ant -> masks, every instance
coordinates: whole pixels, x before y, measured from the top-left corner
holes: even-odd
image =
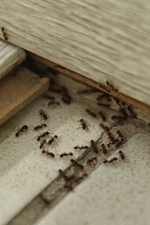
[[[60,105],[60,103],[59,102],[51,101],[48,103],[48,107],[52,105]]]
[[[37,141],[40,141],[41,138],[46,136],[50,134],[49,132],[44,132],[44,133],[40,135],[37,137]]]
[[[99,115],[100,115],[103,121],[106,121],[106,117],[104,115],[101,111],[99,111]]]
[[[92,112],[88,109],[86,109],[86,112],[94,118],[98,117],[97,116],[96,114]]]
[[[61,158],[65,156],[70,156],[68,155],[73,156],[73,153],[71,152],[69,153],[62,153],[60,156]]]
[[[106,148],[104,144],[101,145],[103,152],[103,154],[107,154],[107,152]]]
[[[28,130],[28,126],[27,125],[23,125],[18,131],[18,133],[17,131],[15,135],[17,138],[20,134],[21,133]]]
[[[40,144],[40,149],[43,148],[43,147],[46,142],[46,140],[42,140],[44,141]]]
[[[42,153],[45,153],[53,158],[55,157],[55,154],[51,152],[45,151],[47,150],[42,150]]]
[[[99,84],[99,87],[105,91],[108,92],[110,92],[110,90],[105,86],[101,84]]]
[[[47,155],[50,155],[53,159],[55,157],[54,153],[50,152],[47,152]]]
[[[41,109],[39,112],[40,116],[45,120],[49,119],[48,118],[48,115]]]
[[[103,125],[104,124],[99,124],[99,126],[107,132],[111,131],[110,130],[108,127]]]
[[[56,135],[48,141],[48,144],[51,145],[54,141],[54,140],[58,138],[58,136]]]
[[[125,108],[120,108],[121,113],[126,117],[128,117],[128,113],[127,115]]]
[[[133,118],[137,118],[136,114],[134,113],[131,107],[132,106],[128,106],[128,110]]]
[[[75,178],[75,182],[80,183],[83,178],[89,176],[86,174],[86,173],[82,175],[84,176],[78,177],[76,180]]]
[[[113,136],[111,132],[106,133],[108,134],[109,139],[110,139],[112,144],[116,142],[116,140]]]
[[[80,150],[84,149],[88,149],[90,147],[86,146],[80,146],[82,147],[78,146],[75,146],[74,149],[80,149]]]
[[[115,157],[110,160],[104,160],[103,162],[104,164],[108,163],[112,163],[113,161],[117,161],[118,159],[119,158]]]
[[[49,100],[55,100],[55,97],[47,95],[44,95],[43,98],[45,98]]]
[[[71,98],[68,94],[68,91],[66,87],[62,86],[62,91],[63,95],[61,99],[64,103],[69,105],[71,100]]]
[[[2,27],[1,30],[3,34],[4,39],[7,41],[8,39],[8,37],[4,27]]]
[[[34,126],[34,130],[38,130],[44,127],[47,127],[47,124],[42,124],[40,125],[39,125],[35,127]]]
[[[122,134],[118,129],[117,133],[118,137],[123,138],[123,135]]]
[[[111,99],[109,95],[105,93],[100,96],[96,98],[98,99],[95,100],[100,101],[102,99],[106,99],[109,103],[111,100]]]
[[[118,90],[119,89],[115,89],[113,85],[108,81],[106,81],[106,85],[112,88],[112,90],[117,92]]]
[[[97,160],[97,157],[92,157],[92,158],[88,160],[86,164],[91,165],[91,163]]]
[[[64,103],[69,105],[71,100],[72,99],[68,96],[63,96],[61,99],[63,103],[64,101]]]
[[[71,191],[73,190],[73,187],[66,185],[65,185],[62,187],[66,188]]]
[[[87,129],[87,127],[86,122],[82,119],[80,119],[80,124],[81,122],[82,128],[83,130]]]
[[[98,150],[95,145],[95,142],[92,140],[90,141],[91,145],[92,146],[90,146],[93,150],[95,154],[98,154]]]
[[[63,178],[65,179],[63,180],[70,181],[72,180],[75,179],[75,176],[73,175],[69,177],[67,176],[66,175],[62,170],[58,170],[58,171]]]
[[[88,89],[82,91],[78,91],[77,94],[87,94],[95,92],[99,92],[100,91],[94,88],[92,88],[88,90]]]
[[[122,139],[121,141],[116,144],[116,148],[119,148],[123,141]]]
[[[121,161],[122,160],[126,159],[125,158],[125,157],[122,151],[117,152],[120,154]]]
[[[82,170],[84,169],[84,166],[73,159],[71,159],[69,160]]]
[[[98,101],[97,105],[106,107],[110,107],[110,104],[103,104],[99,102]]]
[[[62,91],[61,89],[58,89],[50,87],[49,90],[51,91],[59,94],[63,92]]]

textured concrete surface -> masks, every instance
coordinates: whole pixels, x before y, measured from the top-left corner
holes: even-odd
[[[101,224],[110,225],[126,225],[124,224],[133,225],[133,224],[140,225],[144,224],[148,225],[150,220],[149,207],[150,209],[150,198],[149,194],[150,186],[150,145],[149,134],[144,134],[138,133],[131,138],[125,145],[114,153],[111,157],[118,156],[118,151],[121,150],[125,153],[125,161],[119,161],[115,163],[107,165],[102,165],[93,172],[90,177],[77,187],[58,205],[36,224],[41,225],[47,225],[51,224],[56,225],[74,225],[78,224],[83,225],[96,225]]]

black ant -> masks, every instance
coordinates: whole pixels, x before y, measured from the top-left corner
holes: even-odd
[[[100,96],[96,98],[98,99],[95,100],[100,101],[102,99],[106,99],[109,103],[111,100],[111,99],[109,95],[105,93]]]
[[[101,84],[99,84],[99,87],[105,91],[107,92],[111,92],[110,91],[105,85]]]
[[[63,95],[61,99],[64,103],[69,105],[71,100],[71,98],[68,93],[68,91],[66,87],[62,86],[62,93]]]
[[[87,88],[86,90],[78,91],[77,94],[89,94],[91,91],[91,89],[88,90]]]
[[[103,154],[107,154],[107,152],[106,148],[104,144],[101,145],[103,152]]]
[[[120,141],[116,144],[116,148],[119,148],[122,143],[122,141]]]
[[[82,170],[84,169],[84,166],[73,159],[70,159],[70,161]]]
[[[128,110],[133,118],[137,118],[136,114],[134,113],[131,107],[132,106],[128,106]]]
[[[28,126],[27,125],[23,125],[18,131],[18,133],[17,131],[15,135],[17,138],[20,134],[20,133],[24,132],[28,130]]]
[[[99,126],[107,132],[111,131],[110,130],[108,127],[103,125],[104,124],[99,124]]]
[[[120,108],[121,113],[126,117],[128,117],[128,113],[127,115],[125,108]]]
[[[46,140],[42,140],[44,141],[41,143],[39,148],[42,149],[40,148],[44,148],[43,147],[46,142]]]
[[[64,96],[61,98],[62,102],[63,102],[68,105],[70,104],[71,98],[67,96]]]
[[[99,90],[94,88],[90,88],[92,89],[87,89],[82,91],[78,91],[77,94],[87,94],[95,92],[99,92]]]
[[[92,140],[90,141],[91,145],[92,146],[90,146],[93,150],[95,154],[98,154],[98,150],[96,146],[95,147],[95,142]]]
[[[94,118],[98,117],[97,116],[96,114],[92,112],[88,109],[86,109],[86,112]]]
[[[112,144],[113,144],[117,141],[116,140],[113,136],[111,132],[106,133],[108,134],[109,139],[110,139]]]
[[[61,158],[65,156],[70,156],[68,155],[73,156],[73,153],[71,152],[69,153],[62,153],[60,156]]]
[[[64,185],[63,187],[66,188],[71,191],[73,190],[73,187],[72,187],[68,185]]]
[[[125,157],[122,151],[117,152],[120,154],[121,161],[122,160],[126,159],[125,158]]]
[[[60,103],[59,102],[51,101],[48,103],[48,107],[50,107],[52,105],[60,105]]]
[[[37,137],[37,141],[40,141],[41,138],[46,136],[50,134],[49,132],[44,132],[44,133],[40,135]]]
[[[110,161],[109,159],[109,163],[113,163],[111,162],[116,161],[119,159],[116,157],[112,158]]]
[[[99,111],[99,115],[100,115],[103,121],[106,121],[106,117],[104,115],[101,111]]]
[[[44,127],[47,127],[47,124],[42,124],[40,125],[39,125],[35,127],[34,126],[34,130],[38,130]]]
[[[55,154],[51,152],[45,151],[47,150],[42,150],[42,153],[45,153],[53,158],[55,157]]]
[[[80,146],[82,147],[78,146],[75,146],[74,149],[80,149],[80,150],[84,149],[88,149],[90,147],[86,146]]]
[[[54,140],[58,138],[58,136],[56,135],[48,141],[48,144],[51,145],[54,141]]]
[[[113,91],[117,92],[118,90],[119,89],[115,89],[113,85],[108,81],[106,81],[106,85],[110,87],[110,89],[111,87]]]
[[[45,120],[49,119],[48,118],[48,115],[41,109],[39,112],[40,116]]]
[[[81,122],[82,128],[83,130],[87,129],[87,127],[86,122],[82,119],[80,119],[80,124]]]
[[[62,177],[63,177],[66,182],[67,180],[67,182],[75,179],[75,176],[73,175],[69,177],[67,176],[66,175],[62,170],[58,170],[58,171]]]
[[[55,97],[47,95],[44,95],[43,98],[45,98],[49,100],[55,100]]]
[[[88,160],[86,164],[91,165],[91,163],[92,163],[97,160],[97,157],[92,157],[92,158]]]
[[[103,162],[104,164],[108,163],[112,163],[113,161],[117,161],[118,159],[119,158],[115,157],[110,160],[104,160]]]
[[[61,89],[58,89],[51,87],[48,89],[51,91],[59,94],[63,92],[62,91]]]
[[[4,27],[2,27],[1,30],[3,34],[4,39],[7,41],[8,39],[8,37]]]
[[[118,137],[123,138],[123,135],[122,134],[118,129],[117,133]]]
[[[54,153],[50,152],[47,152],[47,155],[51,156],[53,159],[55,157]]]

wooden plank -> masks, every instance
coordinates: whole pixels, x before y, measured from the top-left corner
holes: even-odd
[[[11,117],[37,97],[46,90],[48,89],[49,83],[49,79],[44,77],[45,78],[39,78],[39,76],[35,74],[34,74],[25,68],[21,69],[19,69],[15,75],[14,77],[11,73],[5,77],[0,81],[0,125],[10,118]]]
[[[106,0],[95,0],[91,1],[87,0],[82,1],[78,0],[64,1],[66,0],[50,1],[52,0],[42,1],[38,0],[36,1],[24,0],[20,1],[16,0],[10,2],[9,0],[3,0],[0,9],[0,26],[4,28],[9,42],[14,44],[52,61],[75,72],[87,77],[98,82],[100,81],[104,84],[108,79],[118,88],[120,92],[150,105],[150,91],[149,89],[150,77],[149,73],[150,69],[150,63],[148,59],[150,58],[150,28],[149,24],[150,18],[150,2],[146,0],[141,1],[137,0],[120,1]],[[4,40],[4,33],[0,32],[0,37]]]
[[[74,72],[59,65],[43,58],[31,53],[28,53],[28,54],[31,58],[35,60],[60,72],[81,82],[98,89],[111,95],[136,107],[140,109],[150,113],[150,106],[144,103],[130,97],[121,93],[115,91],[111,88],[107,87],[107,86],[81,75]],[[68,82],[67,80],[66,82]],[[72,86],[71,88],[73,88]]]
[[[16,67],[22,62],[25,60],[26,56],[26,54],[24,50],[17,47],[13,45],[8,43],[1,40],[0,41],[0,80],[3,77]]]

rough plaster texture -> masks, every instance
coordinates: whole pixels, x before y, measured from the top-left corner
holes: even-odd
[[[149,193],[150,187],[150,142],[149,135],[138,133],[131,138],[124,146],[114,153],[114,155],[118,155],[118,151],[121,150],[125,152],[126,158],[124,162],[121,161],[110,165],[102,165],[95,170],[83,183],[78,186],[59,204],[45,216],[42,220],[37,223],[39,225],[47,225],[51,224],[56,225],[78,225],[76,224],[85,225],[97,225],[101,224],[110,225],[134,225],[132,224],[141,225],[146,225],[150,224],[150,216],[149,212],[150,208],[150,197]]]

